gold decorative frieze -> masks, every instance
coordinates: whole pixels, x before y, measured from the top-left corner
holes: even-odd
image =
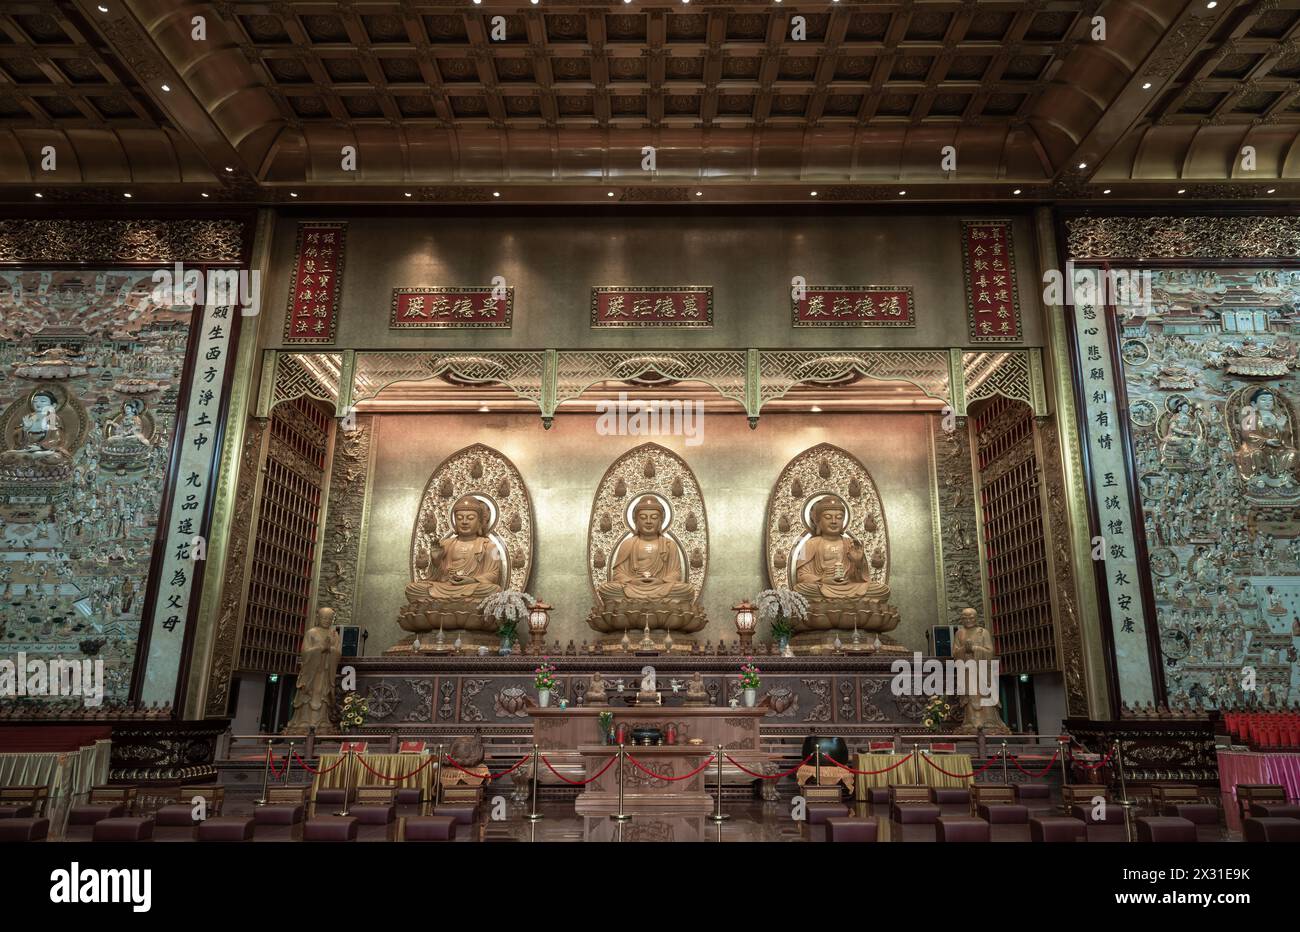
[[[746,353],[740,350],[714,351],[649,351],[645,352],[587,351],[558,352],[555,399],[557,403],[575,399],[594,384],[605,381],[699,381],[708,384],[725,397],[744,405],[746,397]]]
[[[758,372],[760,405],[781,398],[799,383],[834,383],[857,373],[879,381],[899,380],[911,383],[933,398],[951,402],[947,352],[940,350],[856,351],[838,352],[788,350],[784,351],[760,351]]]
[[[0,220],[0,262],[84,263],[90,265],[124,262],[239,262],[243,255],[244,224],[234,220],[24,220]]]
[[[358,352],[352,386],[352,401],[356,403],[376,397],[384,388],[397,382],[423,381],[439,377],[466,384],[502,384],[513,390],[517,395],[540,405],[542,400],[544,359],[543,352],[482,352],[442,353],[423,351]]]
[[[1143,258],[1212,260],[1223,259],[1300,259],[1300,216],[1088,216],[1068,218],[1066,222],[1068,251],[1071,259],[1134,259]]]
[[[374,416],[357,416],[353,430],[338,430],[332,464],[318,595],[318,607],[329,607],[335,610],[335,624],[347,625],[352,623],[356,594],[355,586],[361,554],[361,543],[374,423]]]

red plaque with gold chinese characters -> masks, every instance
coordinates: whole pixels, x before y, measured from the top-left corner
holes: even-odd
[[[712,286],[620,287],[592,287],[591,308],[591,328],[675,327],[680,328],[710,328],[713,322]]]
[[[419,287],[397,288],[393,290],[389,329],[510,329],[512,324],[513,286],[502,285],[498,289],[492,286],[474,287]]]
[[[792,321],[794,327],[912,327],[916,325],[911,287],[859,286],[809,286],[803,289],[803,298],[792,298]]]
[[[963,272],[967,301],[969,334],[971,342],[1019,342],[1022,338],[1012,235],[1012,222],[1008,220],[962,221],[962,250]]]
[[[297,232],[293,276],[290,287],[284,332],[284,343],[332,343],[336,336],[346,231],[346,223],[299,223]]]

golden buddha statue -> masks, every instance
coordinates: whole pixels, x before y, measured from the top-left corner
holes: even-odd
[[[423,649],[440,651],[449,640],[446,631],[466,632],[460,640],[472,647],[494,644],[498,621],[484,616],[480,604],[483,598],[503,590],[503,566],[497,542],[491,535],[491,515],[487,504],[477,496],[467,495],[456,499],[451,511],[453,534],[432,544],[426,552],[418,554],[415,565],[421,576],[405,587],[407,603],[399,610],[398,625],[414,635],[391,649],[394,653]],[[438,639],[421,636],[434,631],[441,632]]]
[[[694,588],[683,580],[683,569],[680,551],[675,541],[661,533],[665,515],[663,506],[653,496],[644,496],[635,506],[633,514],[634,536],[624,539],[616,549],[609,580],[598,587],[598,597],[602,600],[623,600],[644,601],[669,599],[694,601]]]
[[[1294,469],[1297,457],[1293,427],[1285,407],[1277,405],[1274,393],[1266,388],[1255,393],[1250,402],[1242,411],[1238,425],[1241,443],[1234,457],[1241,475],[1251,487],[1288,488],[1295,485]]]
[[[656,496],[645,495],[631,508],[630,533],[615,548],[607,581],[595,585],[597,604],[587,621],[594,629],[603,633],[634,631],[639,628],[686,633],[698,632],[708,621],[697,603],[698,589],[685,579],[685,571],[680,545],[668,531],[665,507]]]
[[[405,591],[409,601],[428,599],[439,601],[478,601],[501,590],[501,564],[495,544],[486,533],[489,517],[486,504],[471,496],[463,496],[453,505],[453,522],[455,536],[434,544],[427,556],[417,562],[417,568],[429,571],[429,580],[415,580],[407,586]]]
[[[836,495],[827,495],[816,501],[811,510],[813,536],[806,541],[796,562],[795,590],[809,599],[870,599],[887,600],[890,593],[888,585],[871,581],[864,548],[858,540],[844,533],[847,510],[842,500]]]
[[[806,648],[826,639],[820,632],[835,630],[881,633],[895,629],[899,622],[898,610],[888,604],[890,586],[872,578],[872,572],[885,566],[885,555],[879,549],[868,555],[862,543],[845,531],[849,508],[838,494],[825,494],[816,500],[807,513],[806,524],[809,534],[794,551],[792,589],[808,599],[807,616],[796,621],[792,646]]]

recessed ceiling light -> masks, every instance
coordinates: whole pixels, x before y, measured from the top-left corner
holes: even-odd
[[[108,13],[109,9],[106,5],[101,4],[96,7],[102,13]]]
[[[1102,193],[1105,195],[1109,195],[1111,193],[1111,189],[1104,189]]]
[[[809,409],[813,413],[820,413],[822,409],[818,405],[814,405]]]
[[[613,198],[615,195],[615,193],[611,191],[607,193],[607,197]]]
[[[404,192],[404,197],[405,197],[409,198],[413,196],[413,192]]]
[[[530,1],[533,5],[537,5],[539,2],[539,0],[530,0]]]
[[[1213,9],[1217,7],[1217,0],[1211,0],[1207,4],[1207,9]]]
[[[499,198],[502,194],[498,191],[494,191],[493,193],[493,197],[495,197]]]
[[[474,5],[481,5],[482,1],[483,0],[473,0]]]
[[[1151,82],[1145,82],[1142,86],[1142,90],[1149,90],[1153,86]]]
[[[133,195],[129,192],[125,192],[123,196],[128,199],[132,198]]]
[[[818,192],[814,190],[815,191],[810,191],[810,196],[815,197],[818,195]]]
[[[905,189],[898,191],[899,196],[905,196],[907,192]]]
[[[1087,168],[1087,163],[1085,162],[1080,162],[1078,165],[1078,169],[1082,170]]]
[[[162,91],[166,92],[170,92],[171,89],[169,85],[164,83],[161,86]]]
[[[233,173],[234,169],[234,168],[230,166],[227,166],[223,169],[228,173]]]
[[[298,196],[299,195],[295,192],[290,192],[290,197],[293,198],[297,198]]]
[[[1268,194],[1272,194],[1276,192],[1276,188],[1269,188],[1266,193]]]
[[[39,199],[43,198],[43,194],[39,192],[35,192],[35,197]]]
[[[1019,195],[1023,192],[1018,188],[1013,190],[1013,195]]]
[[[486,413],[490,411],[490,408],[485,404],[480,406],[477,410],[481,413]]]
[[[209,198],[210,195],[206,192],[202,192],[201,195],[202,198]]]
[[[1186,193],[1187,189],[1183,188],[1184,189],[1178,189],[1177,194],[1181,195]]]
[[[703,196],[703,192],[701,191],[695,191],[695,196],[699,197]]]

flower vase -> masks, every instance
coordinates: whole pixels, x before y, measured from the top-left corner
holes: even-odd
[[[547,689],[539,689],[538,694],[538,705],[543,708],[549,707],[551,694],[551,690]]]
[[[781,636],[778,640],[779,656],[786,656],[789,646],[789,640],[788,636]]]
[[[743,699],[743,703],[745,707],[753,707],[756,705],[757,695],[757,689],[746,688],[742,691]]]
[[[502,637],[500,644],[498,653],[502,656],[508,656],[511,652],[511,640],[507,637]]]

